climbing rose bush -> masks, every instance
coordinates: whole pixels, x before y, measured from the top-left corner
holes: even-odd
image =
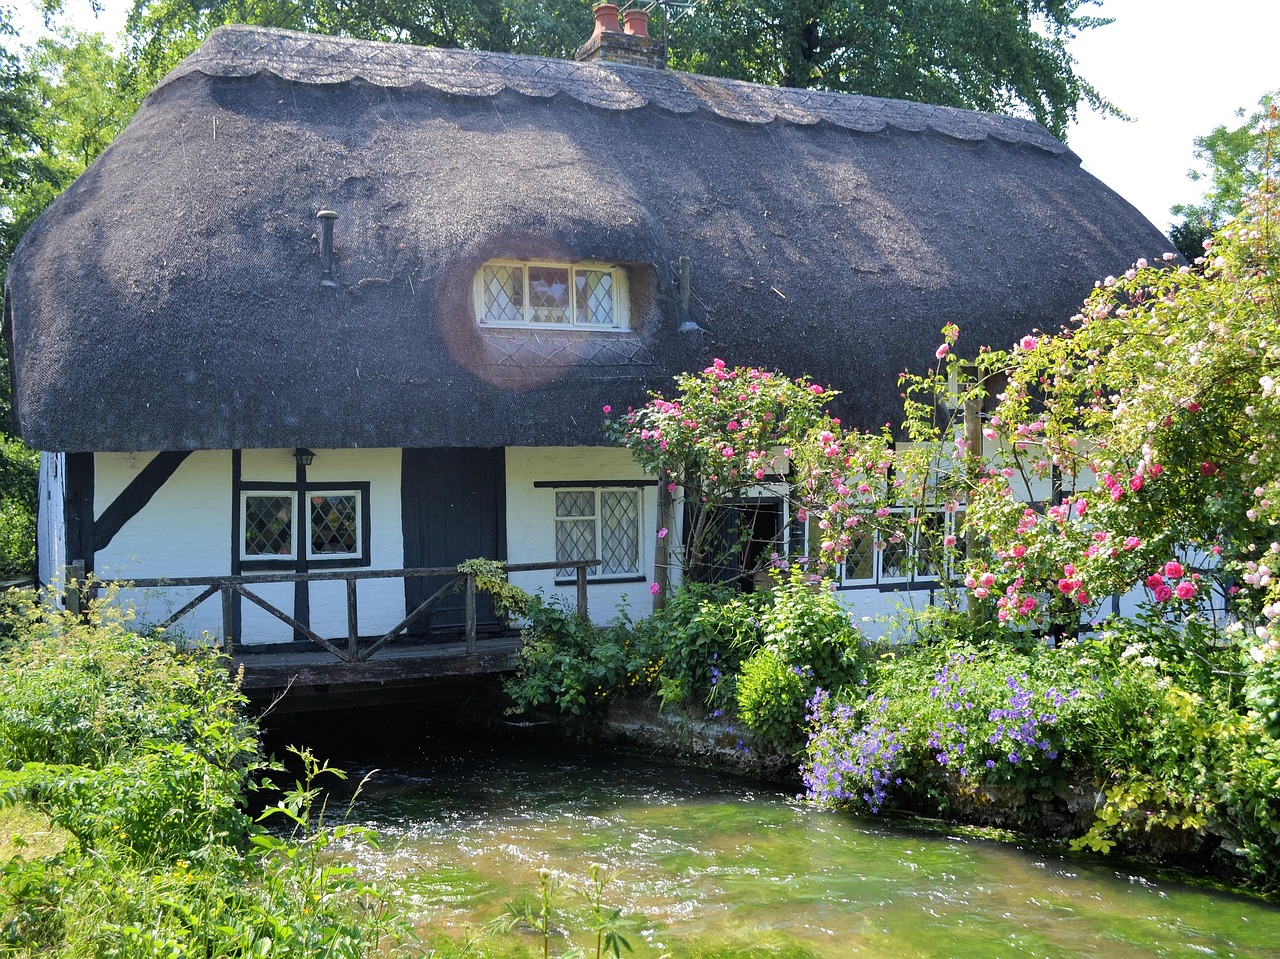
[[[1194,264],[1179,264],[1171,252],[1138,262],[1121,276],[1104,278],[1078,313],[1056,333],[1026,338],[1011,351],[990,358],[1008,379],[984,433],[1003,458],[970,489],[966,521],[989,542],[989,553],[971,566],[965,584],[975,599],[991,603],[1012,624],[1044,620],[1046,602],[1077,619],[1105,596],[1139,586],[1155,606],[1181,616],[1202,608],[1214,596],[1230,596],[1231,612],[1273,653],[1280,596],[1272,570],[1280,568],[1280,396],[1280,293],[1273,177],[1236,220],[1206,244],[1206,254]],[[1015,490],[1024,475],[1063,490],[1060,503],[1040,510],[1020,502]],[[1020,454],[1016,471],[1006,460]]]

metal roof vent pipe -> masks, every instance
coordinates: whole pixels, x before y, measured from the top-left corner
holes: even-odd
[[[336,288],[338,284],[334,277],[333,269],[334,265],[334,224],[340,215],[336,212],[331,210],[320,210],[316,216],[321,222],[320,245],[320,253],[322,272],[320,283],[322,287]]]

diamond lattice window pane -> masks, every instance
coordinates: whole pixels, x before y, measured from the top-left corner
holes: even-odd
[[[910,551],[906,538],[896,542],[887,539],[881,554],[881,580],[903,580],[910,577]]]
[[[937,560],[942,554],[943,538],[945,531],[945,514],[939,511],[930,511],[919,514],[916,536],[917,548],[917,574],[928,577],[937,577],[939,570]]]
[[[577,320],[579,324],[615,326],[616,322],[614,311],[613,277],[611,272],[579,269],[575,273]]]
[[[602,492],[600,496],[602,565],[599,570],[602,575],[633,574],[639,572],[639,495],[633,491],[621,492]]]
[[[486,265],[482,272],[484,311],[483,318],[485,323],[510,324],[524,322],[523,305],[524,269],[516,266]]]
[[[311,553],[316,554],[354,554],[358,552],[358,533],[357,498],[353,493],[333,495],[315,495],[310,498]]]
[[[585,520],[561,520],[556,522],[556,560],[562,562],[595,558],[596,544],[596,522],[592,519]],[[557,570],[557,576],[565,577],[575,575],[575,571],[567,567],[562,567]]]
[[[530,266],[528,270],[530,311],[530,321],[535,323],[558,324],[564,325],[570,323],[570,296],[569,273],[568,268],[542,267]]]
[[[556,493],[556,517],[593,517],[595,513],[595,491],[587,491],[561,491]]]
[[[855,534],[848,549],[845,567],[845,580],[874,580],[874,538],[870,532]]]
[[[285,495],[249,495],[244,498],[244,556],[287,557],[293,556],[292,497]]]

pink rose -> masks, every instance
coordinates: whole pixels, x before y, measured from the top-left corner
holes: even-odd
[[[1166,602],[1172,598],[1173,592],[1168,586],[1163,584],[1153,590],[1154,599],[1158,602]]]
[[[1143,485],[1143,477],[1140,475],[1134,475],[1129,481],[1129,488],[1135,492],[1139,491]]]
[[[649,590],[652,596],[656,596],[660,591],[660,587],[658,583],[655,582],[650,585]]]
[[[939,360],[943,359],[949,352],[951,347],[946,343],[939,345],[935,352],[935,357]]]
[[[611,405],[604,405],[602,408],[602,412],[605,414],[611,413]]]
[[[821,395],[825,392],[822,386],[814,384],[808,387],[809,392],[814,395]]]
[[[1151,463],[1147,469],[1147,473],[1154,478],[1159,476],[1163,471],[1163,466],[1158,463]]]
[[[1184,568],[1178,561],[1169,561],[1165,566],[1163,571],[1166,576],[1172,579],[1181,578],[1184,574]]]
[[[1136,536],[1129,536],[1125,539],[1123,548],[1128,551],[1138,548],[1141,544],[1141,540]]]
[[[1196,592],[1196,586],[1189,581],[1185,581],[1176,586],[1175,593],[1178,599],[1183,600],[1188,600],[1195,596]]]
[[[1158,573],[1154,573],[1146,578],[1145,583],[1148,588],[1154,591],[1164,585],[1164,580],[1162,575]]]
[[[980,575],[979,581],[982,587],[990,587],[994,585],[995,581],[994,573],[986,572]]]

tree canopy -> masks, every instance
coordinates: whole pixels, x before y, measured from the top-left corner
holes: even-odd
[[[1274,111],[1280,99],[1280,89],[1262,96],[1255,111],[1247,116],[1244,108],[1237,109],[1236,115],[1244,121],[1235,127],[1221,124],[1208,133],[1193,140],[1195,161],[1202,167],[1187,171],[1193,182],[1209,181],[1202,202],[1175,205],[1170,212],[1183,219],[1170,230],[1170,237],[1186,259],[1192,260],[1201,254],[1203,243],[1240,211],[1242,199],[1259,189],[1270,160],[1271,142],[1265,131],[1275,123]]]

